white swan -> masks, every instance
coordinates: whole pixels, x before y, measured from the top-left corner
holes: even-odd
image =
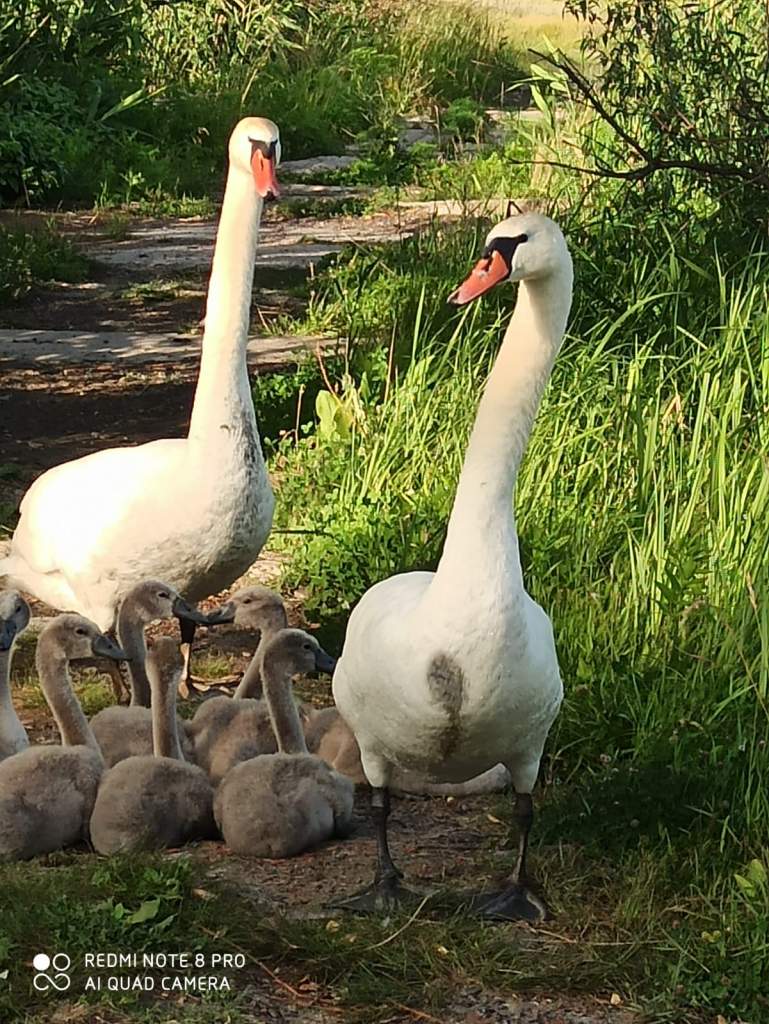
[[[195,602],[230,585],[255,560],[271,529],[274,500],[260,445],[246,366],[246,347],[256,245],[264,197],[278,192],[274,171],[281,155],[278,128],[269,120],[250,117],[239,122],[229,140],[230,163],[209,285],[200,373],[187,437],[101,451],[48,470],[27,490],[8,557],[0,561],[0,574],[55,608],[80,612],[104,629],[112,629],[119,600],[135,583],[151,577],[166,580],[188,599]]]
[[[27,748],[29,744],[27,733],[15,710],[12,699],[10,685],[10,669],[13,645],[17,636],[25,630],[30,621],[30,609],[23,597],[15,590],[0,592],[0,761]]]
[[[302,724],[308,751],[318,756],[336,771],[347,776],[356,784],[365,784],[367,780],[362,767],[359,747],[352,732],[335,706],[318,710],[306,704],[302,709]],[[415,774],[394,769],[390,782],[390,790],[399,794],[464,798],[499,792],[510,786],[510,775],[503,765],[499,764],[480,775],[459,783],[437,783],[428,781]]]
[[[516,793],[515,817],[520,828],[519,859],[506,890],[481,905],[481,912],[491,917],[543,919],[546,907],[524,886],[527,842],[533,815],[531,798],[546,737],[562,702],[562,686],[550,619],[524,590],[512,499],[517,473],[542,395],[563,338],[571,302],[573,265],[560,229],[545,216],[530,214],[506,218],[489,233],[483,257],[450,300],[458,304],[469,302],[503,280],[521,281],[514,313],[481,400],[458,485],[442,555],[436,572],[414,572],[391,577],[368,590],[350,617],[343,653],[333,679],[334,699],[360,745],[363,768],[372,789],[372,810],[378,834],[378,866],[374,886],[348,902],[351,907],[371,908],[398,897],[398,875],[387,846],[388,787],[394,768],[416,771],[436,781],[463,781],[501,762],[509,770]]]

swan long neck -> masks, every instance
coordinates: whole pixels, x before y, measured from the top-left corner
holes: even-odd
[[[233,695],[235,699],[249,698],[254,699],[261,699],[263,695],[263,688],[261,666],[261,652],[275,633],[287,627],[287,621],[285,613],[278,619],[269,623],[263,623],[260,627],[260,633],[257,648],[238,685]]]
[[[145,664],[147,651],[144,633],[144,622],[139,619],[134,609],[124,600],[118,614],[117,634],[121,648],[129,655],[127,664],[131,693],[130,706],[150,707],[151,691],[149,679],[146,672]]]
[[[256,248],[263,204],[249,175],[234,166],[229,171],[218,229],[208,292],[200,372],[194,400],[188,439],[208,444],[221,442],[223,433],[229,438],[251,427],[250,433],[255,434],[256,425],[247,372],[246,355]]]
[[[15,715],[10,689],[10,680],[11,650],[0,652],[0,715],[5,716],[10,713]]]
[[[157,757],[164,757],[182,761],[184,757],[179,737],[175,698],[177,681],[175,677],[170,680],[161,676],[151,682],[152,692],[151,712],[152,720],[153,754]]]
[[[521,463],[543,393],[563,339],[571,301],[572,273],[570,264],[543,279],[522,281],[515,308],[500,350],[481,399],[461,472],[443,552],[431,590],[453,589],[461,601],[468,574],[503,575],[506,587],[522,589],[522,578],[512,497]]]
[[[260,699],[263,695],[263,689],[258,650],[253,656],[242,677],[233,695],[233,699],[243,699],[247,698]]]
[[[262,661],[261,671],[265,697],[273,730],[280,752],[292,754],[306,754],[308,751],[297,707],[294,698],[290,670],[281,671],[278,665],[267,665]]]
[[[41,652],[39,640],[38,645],[38,672],[42,690],[59,730],[63,747],[84,745],[97,752],[103,761],[102,752],[73,690],[69,670],[69,662],[65,653],[57,648],[49,648]]]

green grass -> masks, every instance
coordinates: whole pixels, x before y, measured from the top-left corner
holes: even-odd
[[[147,305],[159,302],[165,302],[187,296],[204,296],[204,289],[201,283],[185,279],[164,279],[160,278],[151,281],[137,283],[129,286],[120,293],[120,297],[130,301],[135,301]]]
[[[271,211],[273,219],[283,220],[294,219],[328,219],[336,217],[358,216],[365,211],[367,203],[366,198],[355,196],[336,200],[310,197],[286,197]]]
[[[540,931],[481,923],[468,914],[452,891],[390,915],[360,918],[329,912],[322,919],[285,919],[256,908],[248,895],[214,877],[197,858],[148,856],[101,859],[82,853],[55,854],[36,863],[0,867],[0,882],[9,902],[0,925],[0,1008],[6,1021],[36,1019],[63,997],[39,996],[30,990],[31,958],[40,950],[66,950],[73,963],[72,999],[124,1013],[127,1020],[163,1020],[164,998],[137,993],[83,992],[87,974],[111,973],[85,970],[83,955],[95,952],[184,952],[209,958],[212,953],[243,953],[246,966],[228,973],[233,989],[205,999],[190,998],[185,1011],[201,1021],[213,1005],[234,1024],[249,1020],[248,985],[272,976],[342,1009],[344,1021],[386,1021],[403,1005],[438,1016],[462,990],[483,988],[507,997],[516,993],[620,994],[626,1004],[646,1003],[649,1021],[699,1022],[706,1018],[691,1008],[696,962],[707,956],[717,968],[711,1001],[725,972],[736,972],[723,952],[723,936],[741,934],[756,915],[756,899],[745,898],[724,918],[716,893],[694,899],[660,883],[678,877],[677,849],[650,849],[637,829],[605,848],[561,840],[565,824],[580,838],[578,807],[553,800],[543,826],[559,836],[553,844],[535,846],[537,872],[550,896],[555,919]],[[474,853],[481,877],[510,868],[512,850],[502,860],[491,855],[506,827],[504,819]],[[661,960],[674,996],[647,994],[659,981]],[[604,801],[591,835],[594,841],[611,816],[612,803]],[[760,1001],[762,965],[754,961],[756,993]],[[682,944],[687,947],[686,969],[680,970]],[[495,812],[506,820],[508,803]],[[160,971],[140,972],[158,979]]]
[[[0,298],[11,301],[21,298],[37,284],[50,281],[77,282],[85,279],[88,265],[86,260],[72,242],[58,234],[51,226],[32,231],[0,228]]]
[[[79,998],[89,973],[83,961],[85,954],[104,952],[182,952],[207,955],[223,948],[221,920],[239,921],[241,929],[249,912],[233,899],[203,888],[188,857],[172,859],[148,856],[106,860],[70,853],[51,856],[40,862],[0,867],[0,878],[4,893],[4,911],[0,927],[0,1006],[4,1021],[27,1020],[27,1014],[37,1012],[46,1020],[44,1008],[62,1001],[60,994],[39,995],[31,988],[31,958],[40,950],[66,951],[72,961],[72,993]],[[146,1000],[135,994],[111,994],[103,992],[84,997],[98,1004],[141,1010]]]
[[[6,1021],[26,1020],[61,1001],[62,996],[39,996],[31,990],[31,959],[40,950],[66,950],[72,961],[72,999],[124,1012],[129,1020],[162,1020],[163,999],[138,993],[83,992],[88,974],[110,974],[108,970],[89,971],[82,960],[86,953],[117,951],[124,953],[184,952],[209,958],[212,953],[243,953],[246,967],[228,973],[233,990],[209,998],[234,1023],[249,1019],[247,987],[255,973],[264,982],[262,963],[290,984],[311,977],[321,998],[343,1007],[346,1021],[387,1020],[400,1004],[438,1014],[462,988],[482,986],[506,994],[522,991],[620,991],[628,999],[645,973],[648,948],[659,944],[648,928],[630,933],[632,907],[645,881],[639,875],[618,904],[616,883],[623,866],[606,861],[602,878],[590,877],[587,862],[571,849],[550,852],[540,865],[567,898],[556,907],[576,915],[574,927],[538,935],[511,926],[481,925],[446,897],[387,916],[364,919],[329,914],[321,920],[290,920],[263,913],[238,891],[212,879],[206,868],[189,857],[142,856],[102,859],[81,853],[53,854],[41,862],[0,867],[0,881],[9,904],[0,924],[0,1008]],[[193,997],[188,1010],[204,1013],[206,1006]],[[160,971],[136,972],[157,978]]]

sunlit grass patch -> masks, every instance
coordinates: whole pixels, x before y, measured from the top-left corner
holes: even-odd
[[[191,281],[187,279],[176,279],[160,278],[147,282],[140,282],[129,286],[120,293],[121,298],[146,304],[162,302],[188,297],[199,297],[205,295],[205,287],[203,282]]]
[[[0,228],[0,299],[13,300],[22,297],[37,284],[50,281],[77,282],[85,279],[88,263],[76,246],[68,239],[60,235],[50,226],[32,231]]]

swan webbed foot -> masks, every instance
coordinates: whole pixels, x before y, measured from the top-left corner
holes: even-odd
[[[406,904],[410,904],[419,900],[419,895],[403,886],[400,881],[401,873],[396,871],[382,876],[360,891],[348,897],[335,900],[330,904],[331,908],[349,912],[365,914],[389,912]]]
[[[212,691],[226,695],[232,695],[240,677],[234,676],[215,680],[200,678],[196,676],[190,675],[180,680],[178,688],[178,694],[180,698],[185,700],[196,695],[205,695]]]
[[[533,924],[544,922],[549,916],[549,911],[545,902],[522,883],[515,883],[499,893],[487,894],[474,901],[474,911],[481,916],[490,920],[511,921],[526,921]]]

